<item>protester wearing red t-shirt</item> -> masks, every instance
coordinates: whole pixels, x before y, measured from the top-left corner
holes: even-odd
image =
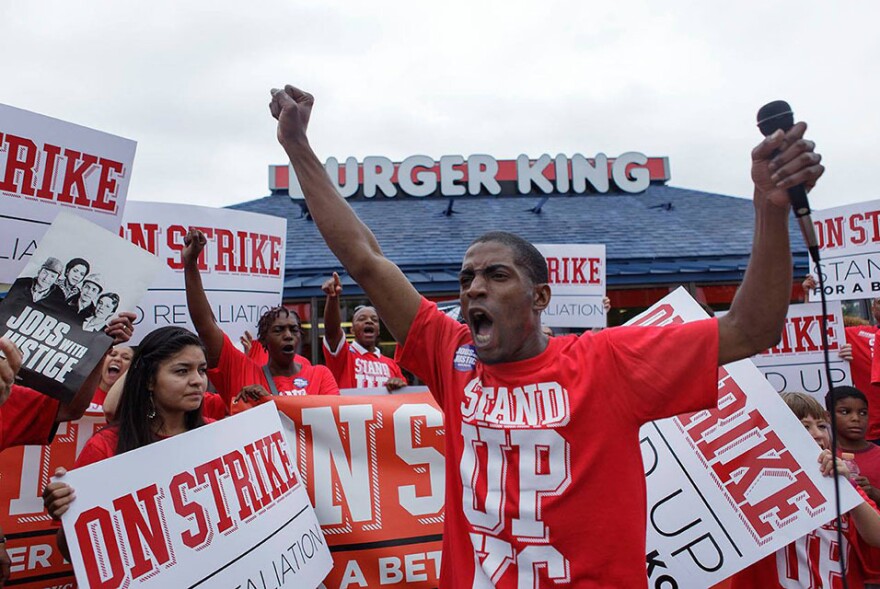
[[[194,334],[183,328],[170,326],[157,329],[146,336],[136,351],[126,377],[115,420],[108,427],[98,432],[86,443],[75,464],[77,468],[192,430],[206,424],[201,408],[207,385],[207,363],[201,341]],[[44,505],[52,518],[58,520],[74,499],[73,489],[61,480],[49,484],[43,492]],[[57,539],[62,554],[69,559],[69,554],[63,529],[59,529]],[[54,476],[62,478],[66,471],[59,467]]]
[[[878,367],[877,378],[874,378],[874,343],[878,330],[878,326],[866,323],[863,325],[846,325],[844,329],[846,345],[840,352],[840,356],[850,362],[850,368],[853,385],[865,394],[869,402],[868,417],[867,439],[876,443],[880,441],[880,367]],[[817,287],[816,279],[808,273],[802,284],[806,301],[811,300],[811,295]],[[880,299],[872,299],[871,310],[874,321],[880,324]],[[844,317],[845,323],[850,320],[862,322],[860,318]]]
[[[384,387],[390,392],[406,386],[406,381],[400,369],[395,361],[382,355],[379,347],[380,329],[379,318],[373,306],[363,306],[356,309],[352,321],[352,331],[355,341],[348,344],[341,326],[339,300],[342,291],[342,287],[338,274],[334,272],[332,277],[323,283],[322,288],[326,295],[324,318],[325,334],[323,340],[325,361],[340,388],[375,388]]]
[[[659,328],[619,328],[577,337],[548,338],[540,332],[540,316],[551,300],[546,262],[534,246],[512,234],[492,231],[470,243],[459,273],[461,309],[467,328],[444,316],[420,296],[399,268],[384,256],[374,236],[335,189],[305,136],[314,97],[291,86],[272,91],[271,114],[278,120],[277,137],[289,156],[314,221],[333,253],[371,300],[397,343],[404,365],[429,384],[445,415],[447,489],[440,586],[445,587],[646,587],[645,544],[645,483],[637,430],[644,421],[714,405],[717,399],[717,365],[748,357],[774,345],[783,329],[792,282],[788,227],[790,203],[786,188],[804,182],[808,189],[824,171],[810,141],[800,141],[807,127],[800,122],[786,133],[777,131],[753,150],[751,174],[754,182],[755,234],[748,270],[728,314],[720,319]]]
[[[257,341],[267,350],[268,362],[260,366],[236,348],[216,323],[202,284],[198,260],[207,240],[203,232],[191,227],[185,238],[185,247],[182,253],[188,309],[195,328],[205,345],[210,380],[232,413],[241,408],[231,406],[233,401],[262,402],[274,395],[340,394],[330,371],[324,366],[304,366],[296,361],[296,352],[301,336],[300,320],[296,312],[281,306],[273,308],[262,315],[258,324]]]
[[[875,503],[880,502],[880,451],[880,447],[866,440],[866,433],[868,425],[869,403],[862,391],[850,386],[836,386],[827,394],[827,403],[833,407],[838,437],[838,447],[841,452],[852,453],[860,474],[855,479],[861,488]]]

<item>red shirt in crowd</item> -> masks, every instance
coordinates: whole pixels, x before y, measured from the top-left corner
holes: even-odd
[[[75,462],[74,468],[78,468],[102,461],[103,460],[115,456],[118,442],[118,425],[111,425],[100,430],[93,435],[86,443]],[[215,420],[205,417],[204,420],[206,424],[213,423]],[[164,436],[157,436],[157,442],[168,438]]]
[[[218,365],[208,371],[209,378],[228,406],[244,386],[259,384],[271,392],[263,370],[263,365],[256,363],[235,347],[224,333],[224,341]],[[299,372],[292,376],[273,376],[279,395],[339,395],[339,390],[331,373],[325,366],[303,366]]]
[[[57,425],[55,421],[59,406],[59,401],[29,388],[13,384],[11,392],[7,400],[0,408],[0,450],[14,446],[34,444],[43,445],[50,443],[54,435]]]
[[[377,347],[372,353],[355,341],[348,343],[343,337],[335,350],[331,350],[328,342],[325,336],[323,343],[326,364],[341,389],[352,388],[375,388],[384,387],[388,379],[393,377],[405,379],[398,365],[393,359],[383,356]]]
[[[646,484],[639,442],[639,427],[647,421],[717,405],[718,330],[715,319],[664,327],[620,327],[599,332],[550,338],[547,348],[534,359],[486,366],[478,361],[468,328],[442,313],[424,298],[403,346],[398,348],[399,363],[427,383],[444,412],[446,437],[446,504],[440,586],[455,587],[646,587]]]
[[[872,385],[872,370],[874,342],[878,327],[867,325],[865,326],[853,326],[845,328],[846,342],[852,346],[853,358],[850,364],[851,373],[854,386],[865,394],[868,400],[868,430],[866,436],[869,440],[880,439],[880,386]]]
[[[836,589],[842,586],[840,579],[840,566],[836,522],[832,521],[732,576],[730,589],[787,589],[791,587],[808,587],[812,589]],[[863,589],[867,577],[876,575],[880,557],[880,551],[866,543],[858,533],[850,515],[846,513],[842,518],[844,548],[847,568],[846,577],[850,589]],[[860,495],[876,510],[876,505],[856,486]]]

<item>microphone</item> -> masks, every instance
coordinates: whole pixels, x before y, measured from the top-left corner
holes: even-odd
[[[811,258],[818,266],[819,262],[819,252],[818,243],[813,224],[806,190],[803,184],[788,188],[789,198]],[[760,108],[757,114],[757,124],[759,129],[764,136],[769,136],[779,129],[786,133],[794,124],[794,117],[791,108],[787,102],[780,100],[769,103]]]

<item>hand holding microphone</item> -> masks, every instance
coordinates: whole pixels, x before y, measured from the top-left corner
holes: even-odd
[[[786,206],[790,203],[799,222],[801,230],[813,260],[818,263],[818,246],[811,218],[807,194],[824,171],[819,153],[815,153],[815,143],[803,138],[808,125],[802,122],[795,124],[791,109],[785,101],[774,101],[762,107],[758,113],[758,127],[767,138],[752,151],[752,176],[756,189],[756,198],[762,198],[778,206]]]

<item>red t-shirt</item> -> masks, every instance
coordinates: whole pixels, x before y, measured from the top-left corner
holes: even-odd
[[[434,304],[424,299],[403,346],[398,348],[398,362],[427,383],[444,412],[446,437],[446,507],[440,587],[621,587],[634,588],[647,586],[645,559],[646,487],[638,430],[646,421],[716,406],[717,398],[718,321],[708,320],[665,327],[620,327],[582,335],[553,337],[544,352],[529,360],[491,365],[479,363],[468,328],[440,312]]]
[[[384,387],[388,379],[394,377],[404,379],[403,374],[396,362],[392,359],[382,355],[377,347],[372,353],[356,342],[347,343],[345,339],[341,339],[336,350],[331,350],[328,342],[325,336],[323,343],[326,363],[340,388],[373,388]]]
[[[254,341],[248,351],[247,356],[261,366],[267,364],[269,360],[268,354],[262,344],[257,341]],[[293,360],[304,367],[312,365],[310,361],[303,356],[296,354]]]
[[[118,442],[118,425],[111,425],[100,430],[93,435],[86,443],[75,462],[74,468],[78,468],[102,461],[103,460],[115,456]],[[215,420],[203,416],[206,425],[214,422]],[[157,441],[167,439],[165,436],[157,436]]]
[[[854,386],[865,394],[868,400],[868,430],[866,435],[867,439],[872,440],[880,438],[880,387],[872,384],[872,370],[874,341],[878,328],[874,326],[853,326],[845,328],[846,342],[852,346],[853,358],[850,364],[851,373]]]
[[[42,445],[49,444],[54,436],[57,425],[55,421],[59,406],[59,401],[29,388],[13,384],[11,392],[7,400],[0,408],[0,450],[14,446],[35,444]]]
[[[787,589],[791,587],[808,587],[812,589],[835,589],[842,586],[839,576],[840,568],[836,522],[832,521],[741,571],[732,577],[730,589]],[[877,562],[878,550],[865,542],[858,533],[850,515],[846,513],[842,518],[844,548],[846,552],[847,580],[850,589],[863,589],[865,581],[871,569],[871,562]],[[876,511],[876,506],[860,488],[855,489]]]
[[[226,335],[217,366],[208,371],[209,378],[228,406],[244,386],[258,384],[271,391],[261,365],[256,363],[235,347]],[[279,395],[339,395],[339,390],[331,373],[325,366],[303,366],[299,372],[292,376],[273,376]]]
[[[880,447],[873,444],[868,444],[867,448],[860,450],[845,450],[852,453],[859,470],[859,474],[866,477],[874,487],[880,487]]]

